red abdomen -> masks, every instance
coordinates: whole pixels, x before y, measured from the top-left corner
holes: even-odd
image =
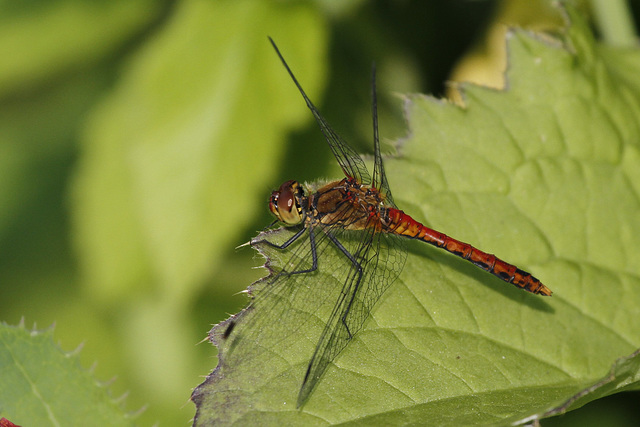
[[[389,208],[387,212],[388,222],[384,231],[420,240],[438,247],[469,261],[478,267],[513,285],[535,294],[550,296],[553,292],[529,273],[490,254],[481,251],[469,244],[459,241],[439,232],[429,228],[418,222],[402,211],[394,208]]]

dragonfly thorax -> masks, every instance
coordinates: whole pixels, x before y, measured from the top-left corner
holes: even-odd
[[[273,191],[270,199],[269,208],[279,221],[287,225],[296,225],[304,222],[304,213],[302,207],[304,196],[304,188],[296,181],[290,180],[283,183],[277,191]]]

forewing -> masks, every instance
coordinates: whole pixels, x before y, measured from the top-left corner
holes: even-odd
[[[404,243],[399,237],[382,233],[375,233],[373,227],[355,234],[354,232],[333,230],[334,235],[349,252],[362,269],[362,277],[358,275],[357,265],[352,262],[344,284],[316,347],[298,398],[298,407],[304,403],[315,387],[329,365],[346,346],[357,332],[361,330],[373,307],[384,293],[400,274],[406,259],[406,252],[403,247]]]
[[[372,78],[371,82],[372,86],[372,116],[373,128],[374,150],[374,167],[373,180],[371,185],[375,188],[379,190],[385,201],[388,206],[396,207],[389,186],[385,171],[380,149],[379,135],[378,130],[377,98],[376,89],[376,68],[374,63],[372,69]]]
[[[337,281],[342,280],[336,264],[324,261],[327,257],[332,258],[326,237],[321,234],[317,236],[315,244],[318,260],[318,269],[314,272],[298,274],[293,273],[312,268],[312,253],[308,230],[296,241],[286,249],[279,249],[268,246],[263,240],[269,241],[275,244],[281,244],[294,233],[287,229],[280,229],[262,233],[251,244],[268,258],[266,265],[272,272],[269,276],[253,284],[249,289],[251,300],[249,306],[229,321],[232,329],[221,335],[223,356],[227,364],[243,362],[267,350],[286,348],[289,344],[287,339],[304,325],[324,305],[331,304],[335,297]]]
[[[364,162],[357,152],[346,143],[329,125],[313,105],[307,99],[307,104],[313,114],[331,149],[331,150],[346,176],[353,178],[360,184],[371,185],[371,180],[368,171]]]
[[[262,371],[251,382],[251,386],[261,387],[261,379],[267,381],[279,373],[272,368],[281,360],[290,358],[293,353],[303,352],[306,362],[311,359],[322,329],[331,316],[332,311],[340,296],[351,270],[352,263],[334,245],[320,227],[315,227],[318,264],[316,272],[297,274],[290,273],[312,268],[312,254],[308,231],[285,250],[270,247],[264,243],[254,243],[255,247],[268,256],[267,266],[273,270],[270,276],[252,285],[250,289],[252,300],[248,307],[228,321],[226,328],[214,328],[213,340],[219,349],[219,369],[228,375],[246,376],[250,372]],[[258,237],[280,244],[295,233],[287,230],[274,230]],[[304,336],[308,336],[314,346],[305,346]],[[303,382],[304,371],[300,369],[300,386]],[[292,390],[292,401],[299,390]],[[297,353],[298,360],[302,357]]]
[[[346,143],[331,127],[308,97],[281,54],[273,40],[269,39],[281,61],[294,82],[305,101],[308,107],[311,111],[327,141],[335,157],[346,176],[353,178],[359,183],[368,185],[371,184],[371,179],[364,162],[357,152]]]

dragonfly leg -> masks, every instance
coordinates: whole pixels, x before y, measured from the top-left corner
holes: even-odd
[[[304,234],[304,232],[308,230],[309,234],[309,242],[311,246],[312,263],[311,267],[307,269],[290,272],[283,272],[280,274],[286,274],[288,275],[309,273],[317,270],[317,252],[315,240],[315,234],[313,228],[309,228],[303,227],[294,235],[282,244],[276,244],[265,239],[253,242],[253,244],[264,243],[268,245],[277,249],[284,250]]]
[[[303,227],[294,235],[282,244],[277,244],[265,239],[255,241],[251,242],[253,244],[251,245],[262,243],[268,244],[270,246],[279,249],[285,249],[298,239],[306,230],[307,229]]]
[[[347,305],[342,316],[341,320],[349,336],[350,340],[353,336],[346,321],[348,315],[353,304],[363,276],[363,269],[361,265],[355,257],[330,233],[326,233],[329,238],[334,244],[351,262],[357,272],[357,277],[354,281],[352,291]],[[344,288],[342,297],[349,296],[344,294]]]
[[[317,253],[315,241],[315,235],[312,228],[309,228],[309,232],[312,257],[312,266],[308,269],[291,272],[282,271],[278,274],[282,275],[287,275],[307,273],[315,271],[317,268]],[[307,229],[304,227],[282,244],[276,244],[265,239],[261,240],[253,241],[251,245],[262,243],[264,243],[274,248],[284,250],[304,234]],[[228,339],[236,325],[236,319],[234,318],[229,323],[222,335],[222,339]]]

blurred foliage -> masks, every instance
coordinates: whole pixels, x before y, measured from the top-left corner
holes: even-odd
[[[531,3],[522,0],[488,1],[387,1],[311,2],[187,0],[183,2],[130,0],[0,2],[0,321],[16,325],[22,317],[42,327],[56,322],[56,338],[66,350],[85,342],[79,358],[86,367],[96,362],[96,378],[118,378],[110,387],[115,396],[128,391],[127,409],[147,408],[137,420],[141,424],[181,425],[188,421],[196,411],[188,399],[190,392],[215,365],[214,348],[201,341],[210,327],[246,305],[245,297],[237,294],[264,272],[250,268],[261,264],[249,248],[234,250],[271,221],[265,204],[270,190],[285,179],[314,180],[329,173],[332,162],[311,119],[268,44],[267,34],[276,40],[309,94],[334,126],[362,152],[370,149],[369,71],[372,59],[378,64],[381,134],[388,140],[406,135],[397,93],[420,92],[444,95],[454,68],[469,51],[487,51],[488,37],[496,26],[521,25],[531,28],[554,28],[561,20],[544,3],[524,13],[499,14]],[[617,399],[608,413],[608,424],[625,422],[624,406]],[[494,77],[503,71],[501,63],[479,60],[474,65]]]

